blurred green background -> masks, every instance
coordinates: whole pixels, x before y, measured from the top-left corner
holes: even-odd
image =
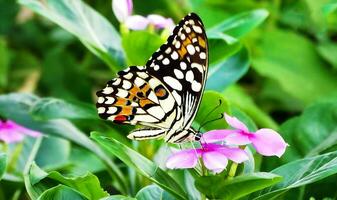
[[[265,127],[277,129],[291,146],[282,159],[256,157],[256,170],[268,171],[288,162],[337,150],[337,14],[337,1],[323,0],[179,0],[172,1],[168,0],[134,0],[134,13],[145,15],[154,13],[169,17],[177,22],[189,12],[193,11],[202,17],[210,40],[210,75],[206,89],[216,91],[225,101],[232,113],[250,124],[250,128]],[[109,180],[103,179],[109,172],[102,163],[95,154],[100,154],[87,137],[77,140],[76,135],[80,130],[88,136],[90,131],[103,130],[136,149],[151,159],[162,144],[157,142],[131,143],[124,137],[131,127],[117,126],[99,121],[92,106],[95,101],[95,92],[104,86],[107,81],[114,77],[116,72],[130,65],[144,65],[147,59],[165,40],[160,32],[143,31],[120,36],[124,54],[119,55],[109,52],[102,52],[78,34],[73,35],[46,18],[21,5],[27,5],[34,9],[34,0],[13,1],[9,0],[0,0],[0,95],[0,115],[18,121],[31,128],[63,137],[69,140],[50,137],[51,141],[42,143],[42,160],[36,162],[46,171],[55,169],[71,174],[80,174],[87,170],[96,173],[105,189],[117,193],[116,186],[112,187]],[[319,199],[326,197],[336,198],[337,176],[334,175],[323,181],[297,189],[286,198],[308,199],[311,195]],[[20,189],[17,198],[25,198],[28,194],[22,194],[22,173],[27,155],[19,166],[14,158],[8,172],[17,176],[6,176],[0,184],[0,197],[4,199],[16,193]],[[100,1],[86,0],[85,2],[106,18],[119,33],[120,26],[111,9],[111,1]],[[150,182],[139,179],[131,181],[129,194],[134,194],[140,188]],[[64,11],[63,15],[71,18],[77,7],[67,6],[67,0],[56,9]],[[46,103],[61,100],[52,111],[45,109]],[[76,19],[73,24],[62,25],[76,32],[76,27],[81,30],[81,24],[76,25]],[[196,121],[211,108],[202,106]],[[50,97],[54,99],[43,99],[38,108],[35,104],[39,97]],[[60,155],[60,160],[48,160],[48,155]],[[58,23],[59,18],[51,13],[44,13]],[[32,93],[37,96],[15,94],[7,95],[14,92]],[[82,110],[65,103],[74,101]],[[212,94],[208,94],[203,104],[209,103]],[[69,120],[72,124],[67,121],[52,121],[60,118]],[[34,144],[27,142],[27,149],[31,149]],[[55,144],[55,150],[48,148],[50,144]],[[223,125],[217,125],[205,129],[218,128]],[[86,165],[87,160],[95,164]],[[64,129],[49,128],[58,126]],[[109,53],[116,56],[108,57]],[[115,134],[117,128],[120,134]],[[110,163],[110,168],[116,166]],[[127,171],[124,166],[121,171]],[[11,188],[6,191],[1,188]],[[90,151],[84,150],[83,146]]]

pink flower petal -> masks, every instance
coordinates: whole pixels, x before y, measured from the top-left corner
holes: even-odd
[[[235,133],[228,135],[225,139],[226,144],[231,145],[243,145],[250,144],[251,142],[247,134],[243,133]]]
[[[203,162],[206,168],[214,172],[215,173],[219,173],[223,171],[226,167],[228,162],[227,157],[222,154],[218,152],[214,151],[209,151],[211,152],[206,152],[202,153],[202,156]]]
[[[8,119],[7,124],[11,129],[15,130],[19,133],[25,135],[27,135],[33,137],[37,137],[41,136],[41,133],[33,130],[28,129],[20,125],[15,123],[15,122],[9,120]]]
[[[10,120],[6,120],[8,121],[2,121],[0,124],[0,140],[1,140],[7,143],[12,143],[22,141],[25,135],[36,137],[41,136],[41,133],[28,129]]]
[[[166,18],[160,15],[154,14],[150,14],[152,15],[148,15],[147,18],[151,24],[152,24],[157,28],[170,28],[174,26],[173,20],[169,18]]]
[[[225,140],[225,138],[231,134],[236,133],[237,133],[237,130],[211,130],[213,131],[209,131],[203,134],[202,134],[201,138],[201,142],[206,143],[210,143],[217,142]]]
[[[243,150],[239,148],[235,148],[223,147],[217,151],[220,153],[221,153],[229,159],[235,162],[236,163],[240,163],[245,161],[249,159],[249,158],[246,152]]]
[[[142,16],[138,15],[134,15],[129,17],[128,17],[125,22],[125,24],[129,29],[136,30],[142,30],[146,29],[147,25],[148,27],[149,22],[150,21],[146,18]]]
[[[249,131],[245,124],[235,117],[232,117],[228,115],[225,113],[224,112],[226,122],[232,127],[243,131],[248,133]]]
[[[179,168],[183,169],[186,168],[192,168],[196,166],[198,161],[198,155],[197,150],[193,149],[189,149],[187,150],[183,150],[173,154],[169,157],[166,163],[166,167],[170,169],[174,169]]]
[[[261,129],[250,135],[250,138],[254,147],[259,154],[266,156],[271,156],[275,155],[279,157],[280,157],[284,154],[285,150],[288,145],[279,134],[275,131],[271,129]]]
[[[23,140],[24,137],[25,136],[19,133],[14,130],[8,129],[1,129],[0,127],[0,140],[5,142],[6,143],[13,143],[18,142]]]
[[[132,0],[113,0],[112,3],[112,5],[113,11],[115,15],[119,22],[125,22],[128,17],[132,14],[133,5]]]

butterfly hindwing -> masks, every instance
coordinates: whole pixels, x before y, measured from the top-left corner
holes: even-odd
[[[118,73],[118,77],[108,82],[105,88],[97,92],[98,99],[96,105],[99,115],[101,118],[113,121],[117,123],[122,123],[139,124],[152,127],[156,127],[165,129],[169,128],[172,122],[168,123],[167,118],[172,112],[175,102],[172,96],[166,88],[161,83],[158,79],[147,74],[144,67],[139,67],[133,66]]]

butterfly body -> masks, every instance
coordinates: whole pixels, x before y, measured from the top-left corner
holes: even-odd
[[[100,117],[104,119],[113,121],[117,123],[126,123],[134,125],[138,124],[144,126],[145,128],[133,131],[128,137],[132,139],[140,140],[145,139],[164,138],[165,142],[177,143],[196,140],[196,132],[191,126],[199,106],[205,83],[207,74],[208,62],[208,57],[207,38],[200,18],[195,14],[191,13],[184,18],[176,27],[166,43],[161,46],[158,51],[154,53],[145,66],[132,66],[118,73],[118,77],[108,82],[105,88],[97,92],[98,99],[96,105]]]

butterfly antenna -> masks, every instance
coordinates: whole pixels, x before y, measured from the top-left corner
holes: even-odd
[[[224,113],[223,115],[221,112],[220,117],[204,122],[206,123],[201,124],[198,130],[199,133],[201,129],[201,128],[209,123],[222,119],[224,117]]]
[[[210,115],[222,105],[222,101],[223,100],[219,99],[219,104],[212,109],[206,116],[202,119],[201,124],[205,121],[208,116]]]
[[[209,115],[210,115],[222,105],[222,101],[223,100],[219,99],[219,104],[212,109],[202,120],[200,124],[203,124],[204,124],[205,121]],[[198,130],[199,132],[201,128],[201,125],[200,126]]]

